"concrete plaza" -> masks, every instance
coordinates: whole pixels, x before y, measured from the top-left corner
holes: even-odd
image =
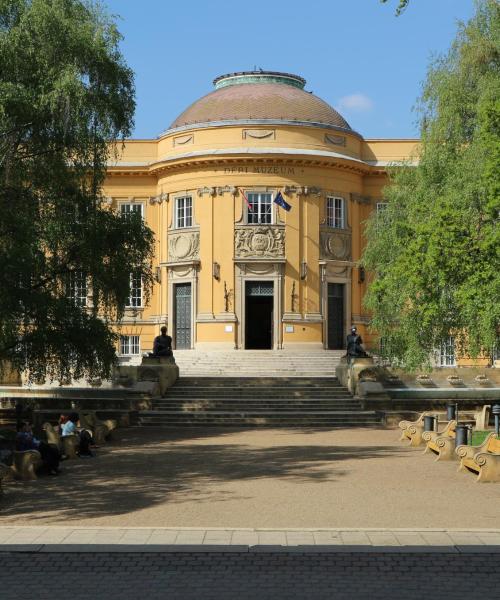
[[[97,451],[97,457],[64,462],[60,477],[43,477],[33,482],[9,482],[0,504],[0,589],[2,600],[30,597],[54,600],[66,598],[71,585],[71,599],[130,599],[205,600],[358,599],[418,599],[439,593],[440,598],[481,598],[494,595],[500,583],[497,567],[500,550],[499,505],[500,485],[476,484],[473,476],[456,473],[456,463],[435,463],[432,457],[398,443],[398,431],[377,429],[326,430],[322,429],[170,430],[132,428],[117,431],[112,441]]]
[[[420,448],[409,448],[398,441],[399,431],[379,429],[258,429],[230,430],[130,428],[118,430],[110,443],[98,450],[95,458],[62,462],[63,473],[58,477],[41,477],[35,482],[9,482],[0,504],[0,521],[3,526],[36,525],[54,525],[70,527],[171,528],[219,529],[238,528],[285,530],[297,528],[462,529],[492,529],[499,526],[500,484],[476,484],[473,474],[456,473],[457,462],[436,462]]]

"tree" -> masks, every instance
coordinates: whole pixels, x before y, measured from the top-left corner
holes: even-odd
[[[129,295],[131,271],[141,270],[146,295],[152,283],[151,267],[153,235],[140,218],[125,219],[109,210],[101,195],[107,162],[115,146],[111,141],[130,135],[135,105],[133,75],[118,50],[120,36],[114,23],[96,3],[75,0],[0,0],[0,364],[10,363],[18,369],[27,369],[32,378],[102,377],[108,375],[115,359],[116,336],[111,329],[111,323],[121,318]]]
[[[399,16],[406,9],[409,4],[410,0],[399,0],[399,2],[398,6],[396,10],[396,16]],[[387,3],[389,1],[387,0],[379,0],[383,3]]]
[[[500,5],[495,0],[481,0],[476,3],[476,13],[467,25],[459,25],[459,32],[448,54],[431,64],[419,104],[422,142],[417,166],[406,165],[394,167],[391,172],[391,184],[384,190],[389,204],[383,214],[373,217],[367,224],[367,244],[361,263],[374,274],[364,302],[373,314],[372,325],[382,338],[389,357],[412,369],[428,364],[431,353],[451,334],[455,335],[463,351],[472,356],[489,351],[496,342],[500,321],[500,240],[499,225],[500,203]]]

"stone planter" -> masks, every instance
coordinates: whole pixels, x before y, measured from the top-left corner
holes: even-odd
[[[421,374],[423,375],[418,375],[416,378],[416,382],[424,387],[427,387],[435,385],[434,384],[433,380],[431,379],[429,375],[425,374]]]
[[[490,380],[483,374],[482,374],[475,377],[475,381],[478,385],[483,386],[487,386],[490,384]]]

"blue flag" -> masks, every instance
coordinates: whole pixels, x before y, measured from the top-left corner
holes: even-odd
[[[285,201],[281,193],[279,191],[274,200],[274,203],[281,207],[286,211],[290,211],[292,207]]]

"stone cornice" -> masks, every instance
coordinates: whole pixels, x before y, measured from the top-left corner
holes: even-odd
[[[169,172],[175,172],[180,170],[206,167],[235,165],[246,163],[283,164],[284,159],[291,166],[321,167],[342,169],[364,175],[374,175],[386,173],[386,165],[371,164],[362,160],[336,152],[320,151],[314,151],[307,149],[285,148],[228,148],[219,150],[197,151],[170,157],[157,161],[148,163],[140,162],[141,163],[119,162],[108,165],[108,174],[113,175],[150,175],[159,176]]]

